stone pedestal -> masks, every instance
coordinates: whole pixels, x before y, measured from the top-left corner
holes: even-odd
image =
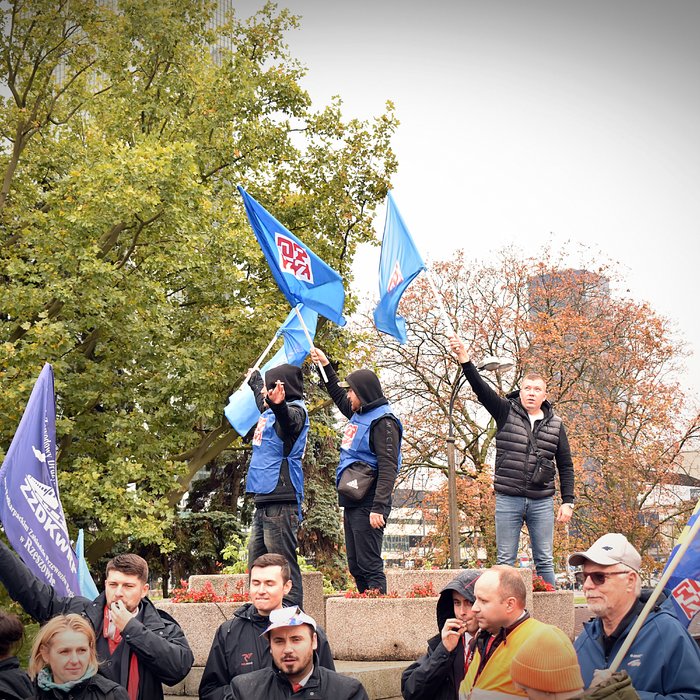
[[[547,592],[533,592],[532,616],[541,621],[558,627],[573,640],[575,635],[574,595],[573,591],[566,590]]]

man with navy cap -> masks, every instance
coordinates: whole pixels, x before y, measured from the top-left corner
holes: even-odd
[[[640,574],[641,556],[625,536],[619,533],[609,533],[599,538],[588,550],[571,555],[568,563],[573,566],[582,566],[584,580],[583,589],[589,609],[596,617],[587,623],[574,643],[585,687],[596,685],[610,675],[608,668],[625,641],[649,597],[650,591],[642,591]],[[656,606],[648,614],[618,669],[628,673],[635,689],[642,700],[700,700],[700,650],[678,619],[664,606]]]

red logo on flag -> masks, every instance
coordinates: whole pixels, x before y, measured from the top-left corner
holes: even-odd
[[[672,594],[676,602],[686,616],[690,619],[700,610],[700,582],[690,579],[684,579],[672,590]]]
[[[404,278],[401,271],[400,265],[398,259],[396,262],[387,286],[387,292],[390,292],[402,282],[403,282]]]
[[[278,233],[275,233],[275,240],[279,255],[279,261],[280,267],[283,272],[289,273],[301,281],[313,284],[313,276],[311,262],[310,258],[306,249],[291,239]]]
[[[262,437],[265,425],[266,425],[267,417],[261,416],[257,423],[252,442],[253,446],[260,446],[262,443]]]
[[[357,432],[358,428],[356,424],[349,423],[345,428],[341,444],[341,447],[345,449],[349,449]]]

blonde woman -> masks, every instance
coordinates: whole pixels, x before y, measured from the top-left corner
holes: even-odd
[[[35,639],[29,663],[28,671],[35,684],[35,698],[42,700],[59,700],[65,698],[76,700],[130,700],[127,691],[118,684],[98,674],[95,634],[89,621],[77,614],[55,616],[40,630]]]

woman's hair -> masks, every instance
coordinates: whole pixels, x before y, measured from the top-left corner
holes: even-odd
[[[28,673],[33,680],[46,664],[41,653],[51,646],[56,635],[66,631],[71,631],[84,634],[87,638],[90,652],[89,666],[97,667],[96,642],[95,634],[92,626],[88,620],[80,615],[73,613],[65,615],[58,615],[47,622],[39,631],[34,641],[28,665]]]
[[[24,637],[24,628],[22,623],[17,615],[0,610],[0,659],[4,658],[13,654],[20,647]]]

